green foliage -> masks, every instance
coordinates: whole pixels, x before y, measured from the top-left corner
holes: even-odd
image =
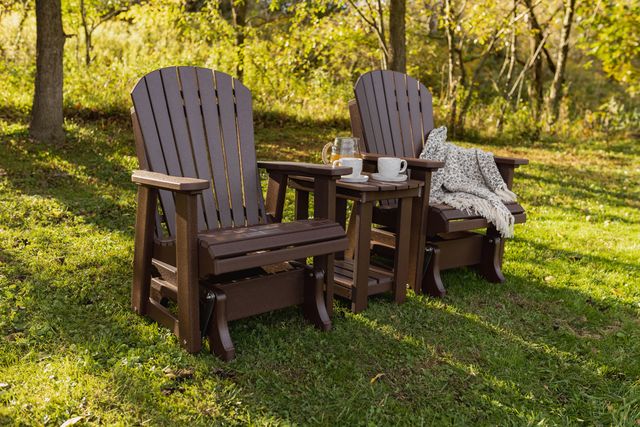
[[[197,11],[187,13],[185,0],[161,0],[150,2],[131,0],[84,0],[85,22],[92,33],[91,66],[86,66],[86,40],[79,0],[63,0],[63,24],[68,37],[65,47],[65,108],[85,114],[124,113],[130,108],[129,91],[139,77],[152,69],[168,65],[187,64],[211,67],[236,75],[242,72],[242,80],[252,90],[258,111],[271,111],[304,119],[343,120],[346,116],[346,102],[353,97],[353,85],[360,74],[380,66],[379,44],[375,35],[347,2],[334,0],[277,1],[261,2],[247,0],[246,26],[239,28],[233,22],[230,2],[199,1]],[[530,33],[522,3],[513,12],[513,2],[492,0],[470,2],[452,1],[456,16],[456,54],[464,63],[465,76],[456,95],[459,110],[470,92],[470,106],[465,123],[472,133],[495,134],[499,129],[486,125],[484,117],[494,114],[493,107],[503,99],[528,59]],[[624,87],[632,94],[638,66],[634,61],[634,15],[634,4],[607,4],[606,13],[587,14],[596,6],[586,4],[580,13],[582,20],[575,37],[592,57],[573,49],[567,80],[569,99],[563,120],[581,126],[586,115],[597,110],[613,96],[626,112],[638,111],[637,100],[629,97],[619,84],[603,81],[606,74],[627,82]],[[438,21],[442,16],[440,2],[409,3],[407,18],[408,72],[425,83],[433,91],[438,119],[444,122],[451,111],[447,93],[447,44]],[[35,47],[35,20],[28,2],[4,2],[0,20],[4,31],[0,32],[1,77],[12,85],[0,95],[9,108],[28,109],[33,91]],[[512,116],[526,125],[531,121],[528,92],[528,72],[504,112],[505,122]],[[549,48],[552,56],[559,22],[552,17],[552,1],[546,0],[536,11],[538,19],[550,27]],[[506,82],[507,56],[511,40],[511,29],[515,30],[518,59],[510,82]],[[605,56],[588,71],[583,67],[601,54]],[[238,46],[238,35],[242,35],[242,46]],[[586,128],[599,132],[600,126]],[[557,129],[574,127],[563,124]]]
[[[585,30],[580,41],[593,57],[601,61],[604,72],[609,76],[624,84],[632,95],[640,94],[640,3],[636,0],[629,0],[619,1],[607,0],[593,3],[585,2],[581,12],[588,17],[582,21],[581,25]]]

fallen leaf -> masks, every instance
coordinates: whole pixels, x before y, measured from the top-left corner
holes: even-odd
[[[177,386],[169,384],[170,385],[164,385],[161,387],[161,391],[165,396],[169,396],[175,392],[184,392],[184,388]]]
[[[163,368],[163,372],[167,378],[176,380],[180,381],[193,378],[195,370],[194,368],[183,368],[175,370],[169,367]]]
[[[225,379],[232,379],[236,377],[236,376],[235,372],[225,370],[221,368],[216,368],[214,369],[213,369],[212,373],[220,378]]]
[[[377,373],[372,379],[371,377],[370,383],[373,384],[382,378],[382,377],[386,375],[383,373]]]
[[[78,416],[69,419],[64,422],[60,427],[67,427],[73,425],[74,425],[83,419],[83,417],[82,416]]]

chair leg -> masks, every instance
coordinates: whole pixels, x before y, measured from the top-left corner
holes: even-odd
[[[228,324],[226,317],[226,296],[222,291],[214,289],[215,301],[213,311],[213,315],[209,323],[207,330],[207,334],[211,352],[224,361],[232,360],[235,356],[235,349],[229,333]]]
[[[325,305],[333,302],[324,300],[324,274],[320,271],[314,269],[305,273],[303,311],[305,318],[318,328],[324,331],[329,331],[331,328],[331,321]]]
[[[143,186],[139,186],[137,197],[137,205],[134,256],[134,275],[131,296],[131,306],[134,311],[142,315],[146,315],[150,293],[151,267],[154,226],[157,198],[157,191]]]
[[[489,229],[484,239],[483,246],[482,261],[479,267],[479,273],[488,281],[494,283],[503,283],[505,280],[501,270],[502,262],[502,257],[504,246],[504,241],[497,233],[493,233],[491,229]]]
[[[440,267],[440,249],[434,246],[428,246],[427,250],[431,251],[431,257],[429,258],[425,273],[422,280],[422,292],[434,297],[442,297],[447,293],[441,280]]]
[[[197,195],[179,193],[175,195],[176,211],[176,246],[177,296],[179,327],[179,338],[181,346],[191,353],[196,353],[201,350],[202,340],[200,327],[198,255],[197,226]]]

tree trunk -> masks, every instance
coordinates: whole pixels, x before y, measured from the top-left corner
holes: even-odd
[[[466,115],[471,105],[472,96],[481,71],[489,58],[498,39],[499,32],[496,31],[481,58],[479,63],[478,63],[473,71],[470,81],[467,83],[465,74],[461,71],[461,77],[463,86],[468,89],[458,114],[457,130],[460,135],[463,135],[464,131]],[[461,53],[460,55],[460,64],[461,70],[464,70],[464,65]]]
[[[390,0],[389,30],[389,38],[390,56],[389,69],[396,71],[406,73],[406,30],[405,26],[406,4],[406,0]]]
[[[458,82],[455,77],[455,39],[454,26],[452,19],[451,0],[445,0],[443,4],[443,14],[445,21],[445,31],[447,39],[448,69],[448,87],[447,96],[449,103],[449,128],[448,130],[451,138],[455,137],[455,126],[457,115],[457,92]]]
[[[235,30],[236,42],[236,47],[238,54],[238,60],[236,66],[236,75],[239,80],[243,80],[244,68],[244,55],[245,33],[246,22],[247,4],[249,0],[232,0],[232,7],[233,25]]]
[[[569,39],[572,26],[574,12],[576,0],[565,0],[564,5],[565,6],[563,23],[560,42],[560,48],[558,52],[556,68],[553,81],[550,89],[549,100],[550,114],[549,121],[551,125],[556,122],[558,118],[560,105],[563,95],[562,87],[564,82],[564,76],[569,48]]]
[[[504,85],[502,88],[505,101],[500,110],[500,115],[497,122],[497,134],[502,134],[504,123],[504,116],[507,109],[511,102],[511,95],[508,93],[513,79],[513,74],[517,58],[517,30],[515,24],[515,19],[517,15],[517,0],[513,0],[514,5],[514,9],[513,13],[514,17],[514,22],[512,25],[508,56],[508,67]]]
[[[542,58],[539,54],[533,59],[533,63],[531,69],[531,84],[529,94],[532,104],[533,120],[539,120],[543,102],[543,81]],[[534,36],[530,40],[531,53],[535,52],[541,41],[540,33],[536,32]]]
[[[36,68],[35,89],[30,128],[30,135],[41,142],[47,142],[51,143],[60,142],[64,139],[63,120],[63,55],[65,36],[62,25],[61,6],[61,0],[36,0],[37,41],[36,46]]]
[[[542,30],[538,22],[534,11],[534,7],[531,0],[524,0],[529,12],[529,27],[531,35],[530,38],[530,49],[533,55],[535,55],[531,69],[531,84],[529,88],[529,94],[532,104],[533,120],[539,120],[543,105],[544,99],[543,66],[542,55],[538,51],[538,47],[542,42],[543,37]]]
[[[91,62],[91,56],[92,44],[91,40],[92,32],[89,26],[86,15],[86,10],[84,0],[80,0],[81,23],[82,23],[83,30],[85,37],[85,62],[88,67]]]

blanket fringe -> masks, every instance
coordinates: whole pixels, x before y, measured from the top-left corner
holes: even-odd
[[[514,237],[514,230],[515,220],[512,214],[506,208],[494,206],[492,203],[479,197],[472,196],[473,200],[468,197],[456,197],[456,193],[442,194],[442,202],[467,213],[479,215],[485,218],[494,225],[502,237],[506,238],[510,238]]]
[[[499,188],[494,191],[499,198],[504,202],[516,202],[517,198],[517,196],[514,192],[510,191],[506,186],[502,188]]]

